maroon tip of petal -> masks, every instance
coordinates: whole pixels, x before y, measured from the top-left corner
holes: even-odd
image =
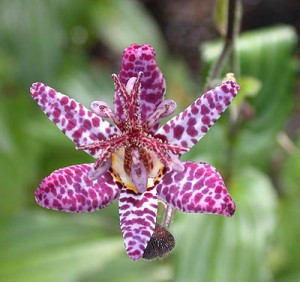
[[[233,201],[231,202],[227,205],[227,206],[224,211],[224,215],[228,217],[230,217],[234,215],[236,207]]]
[[[126,84],[129,78],[133,77],[137,77],[139,72],[142,71],[146,77],[149,72],[149,74],[157,67],[156,65],[155,56],[155,52],[153,48],[149,44],[141,45],[136,44],[132,44],[124,50],[122,57],[122,64],[120,74],[120,79],[121,83]],[[147,69],[144,68],[145,65],[147,65]]]

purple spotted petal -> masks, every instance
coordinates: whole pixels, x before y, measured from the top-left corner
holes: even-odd
[[[89,180],[88,175],[93,165],[94,164],[83,164],[81,165],[75,165],[57,170],[44,179],[42,181],[35,193],[35,198],[38,204],[45,208],[56,210],[60,210],[68,212],[91,212],[103,208],[117,199],[120,193],[120,188],[114,181],[110,173],[107,172],[94,181]]]
[[[78,146],[97,141],[106,139],[116,132],[116,129],[106,121],[101,118],[87,109],[81,104],[67,96],[55,91],[55,90],[41,83],[34,83],[30,89],[32,96],[36,101],[44,112],[49,118],[52,121],[56,124],[58,128]],[[94,156],[96,152],[90,152],[90,154]]]
[[[126,249],[128,255],[132,260],[136,260],[140,259],[143,255],[145,249],[153,233],[155,228],[157,211],[157,202],[156,189],[148,190],[142,194],[137,194],[127,189],[122,189],[119,200],[120,223]]]
[[[208,131],[230,104],[237,93],[240,87],[232,81],[228,81],[223,84],[209,91],[199,98],[189,107],[178,115],[173,118],[165,124],[157,131],[156,136],[161,137],[164,141],[166,138],[169,143],[185,147],[190,148],[200,140]]]
[[[141,114],[141,118],[144,122],[156,109],[159,104],[163,101],[166,89],[165,80],[161,72],[156,63],[154,49],[149,45],[141,45],[133,44],[127,47],[123,53],[121,69],[119,75],[120,80],[122,84],[126,85],[128,80],[132,77],[137,77],[139,72],[143,72],[143,76],[141,82],[141,95],[140,100]],[[114,104],[115,102],[115,110],[118,115],[121,116],[123,115],[123,111],[119,97],[115,95]],[[153,127],[154,128],[158,126],[156,123]]]
[[[174,208],[185,212],[221,214],[227,216],[232,216],[235,211],[235,205],[229,194],[221,177],[217,170],[208,164],[203,163],[185,162],[184,164],[185,168],[183,172],[177,172],[171,171],[164,174],[157,186],[156,185],[158,197]]]

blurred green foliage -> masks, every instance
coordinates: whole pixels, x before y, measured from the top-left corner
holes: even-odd
[[[36,81],[41,81],[79,100],[88,107],[91,101],[99,99],[111,103],[113,90],[111,73],[117,72],[122,49],[134,42],[141,43],[149,42],[155,47],[159,64],[167,79],[168,96],[178,102],[178,109],[182,109],[202,93],[200,89],[196,93],[191,91],[194,87],[183,62],[167,54],[166,45],[155,21],[138,1],[130,0],[97,1],[67,0],[62,1],[16,0],[1,0],[0,5],[0,187],[0,281],[14,282],[29,281],[212,281],[300,281],[299,209],[300,199],[299,179],[300,159],[300,140],[295,133],[296,150],[292,153],[279,145],[277,140],[293,112],[296,72],[295,57],[296,35],[291,27],[283,26],[249,32],[241,35],[237,43],[237,50],[240,66],[241,97],[191,152],[186,158],[201,161],[208,161],[218,168],[223,174],[237,206],[236,215],[231,219],[208,215],[176,213],[171,229],[175,236],[177,246],[171,256],[162,261],[134,263],[126,256],[121,234],[116,204],[94,214],[65,214],[41,209],[34,203],[33,194],[41,179],[57,168],[77,163],[92,162],[89,156],[74,150],[73,144],[45,117],[29,95],[29,86]],[[201,48],[204,66],[203,77],[205,77],[212,63],[219,54],[222,41],[205,43]],[[92,48],[100,42],[109,50],[109,55],[115,58],[115,65],[108,65],[93,54]],[[230,130],[230,119],[234,108],[240,109],[246,105],[251,114],[245,115],[233,134]],[[274,176],[274,162],[278,170]],[[224,67],[224,73],[232,70]],[[273,187],[275,177],[278,185]]]

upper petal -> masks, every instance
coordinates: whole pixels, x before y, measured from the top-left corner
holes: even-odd
[[[145,249],[154,231],[156,222],[157,210],[157,202],[156,189],[149,189],[145,192],[141,194],[137,194],[130,190],[124,188],[121,191],[119,202],[120,223],[126,249],[128,255],[132,260],[136,260],[140,259],[143,255]]]
[[[116,129],[109,123],[87,109],[82,105],[69,97],[58,92],[48,86],[38,82],[33,84],[30,90],[33,98],[39,105],[44,112],[49,118],[52,121],[56,124],[58,128],[78,146],[94,142],[100,140],[104,140],[116,132]],[[93,156],[97,152],[88,152]]]
[[[121,69],[119,74],[119,78],[122,84],[126,85],[128,81],[131,77],[137,77],[139,72],[143,72],[143,76],[141,82],[141,94],[140,98],[141,118],[143,122],[155,111],[157,107],[164,99],[165,91],[166,89],[165,80],[161,72],[156,63],[154,50],[149,44],[142,45],[133,44],[127,47],[123,53]],[[115,93],[115,97],[114,101],[115,105],[115,110],[118,115],[121,116],[123,115],[123,111],[119,97]]]
[[[239,89],[238,85],[232,81],[228,81],[223,84],[209,91],[196,100],[196,101],[181,113],[170,120],[157,131],[156,136],[160,137],[164,140],[167,140],[169,143],[178,145],[184,147],[191,148],[196,143],[207,133],[210,128],[217,120],[230,104],[237,93]]]
[[[88,175],[93,165],[94,164],[83,164],[81,165],[75,165],[57,170],[44,179],[42,181],[35,193],[35,198],[38,204],[46,208],[56,210],[62,210],[68,212],[91,212],[102,208],[114,201],[120,195],[120,187],[115,182],[109,172],[107,172],[94,181],[89,180]]]
[[[235,211],[235,205],[227,190],[225,185],[220,175],[215,168],[205,163],[185,162],[184,165],[185,168],[183,172],[178,172],[170,171],[163,175],[156,187],[157,191],[158,197],[174,208],[186,212],[221,214],[227,216],[232,216]]]

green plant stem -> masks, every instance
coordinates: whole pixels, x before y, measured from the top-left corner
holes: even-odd
[[[166,205],[164,219],[162,225],[164,228],[169,229],[172,219],[174,215],[174,210],[171,206],[167,205]]]
[[[224,63],[228,57],[230,55],[233,48],[234,42],[235,32],[237,8],[237,1],[240,1],[238,0],[229,0],[228,3],[228,13],[227,26],[225,38],[225,42],[222,50],[221,53],[216,62],[213,66],[208,78],[207,83],[205,87],[205,92],[211,89],[212,87],[211,85],[214,80],[218,77],[220,73]],[[232,65],[234,65],[234,62],[232,62]]]

